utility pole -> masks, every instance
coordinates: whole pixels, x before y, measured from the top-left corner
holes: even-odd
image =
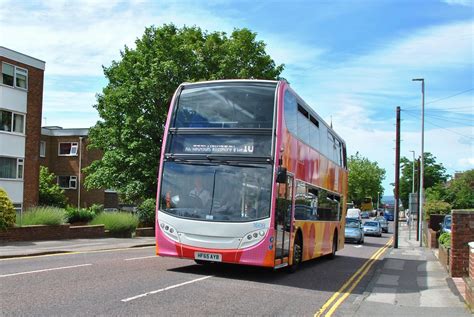
[[[394,248],[398,248],[398,238],[399,216],[399,182],[400,160],[400,108],[399,105],[396,109],[396,137],[395,160],[395,193],[394,220],[395,224],[394,241]]]

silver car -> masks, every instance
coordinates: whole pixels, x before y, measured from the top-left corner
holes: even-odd
[[[363,226],[363,230],[365,235],[369,235],[381,237],[382,235],[382,229],[380,223],[377,221],[366,221]]]
[[[374,220],[379,222],[381,226],[382,232],[387,233],[388,233],[388,222],[383,216],[379,216],[374,219]]]
[[[346,218],[345,231],[345,242],[354,242],[360,244],[364,243],[364,233],[362,229],[362,226],[360,221],[356,219]]]

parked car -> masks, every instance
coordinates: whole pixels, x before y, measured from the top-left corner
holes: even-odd
[[[381,227],[382,232],[387,233],[388,233],[388,222],[383,216],[379,216],[374,219],[374,220],[379,222]]]
[[[361,210],[357,208],[349,208],[347,211],[347,213],[346,218],[355,219],[361,221]]]
[[[382,235],[382,231],[380,223],[377,221],[366,221],[363,226],[363,230],[365,235],[369,235],[381,237]]]
[[[440,223],[440,234],[445,233],[451,233],[451,225],[452,219],[451,215],[446,215],[442,223]]]
[[[345,229],[345,241],[348,242],[352,242],[360,244],[364,243],[364,233],[362,229],[362,225],[360,221],[356,219],[347,218],[346,220]]]
[[[369,212],[365,211],[363,212],[361,212],[361,218],[364,219],[369,219],[370,217]]]
[[[384,212],[384,216],[387,221],[394,221],[394,212],[389,210],[385,210]]]

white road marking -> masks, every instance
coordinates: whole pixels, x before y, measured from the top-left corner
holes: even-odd
[[[362,248],[362,245],[357,245],[355,246],[353,247],[355,248]]]
[[[50,271],[75,268],[79,267],[90,266],[93,264],[83,264],[79,265],[69,266],[54,268],[39,270],[23,272],[8,274],[0,275],[0,278],[14,276],[20,275],[37,273]]]
[[[206,276],[189,281],[183,283],[177,284],[160,289],[152,291],[142,294],[124,299],[120,300],[123,302],[126,302],[140,298],[150,295],[166,291],[172,289],[189,284],[204,280],[213,277],[212,275],[210,276]]]
[[[138,260],[142,259],[155,258],[159,257],[156,255],[152,255],[154,256],[149,256],[139,257],[131,258],[123,259],[126,261]]]

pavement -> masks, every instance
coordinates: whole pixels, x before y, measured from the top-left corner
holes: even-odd
[[[368,316],[372,315],[383,316],[431,316],[435,315],[442,316],[473,316],[467,308],[462,297],[445,269],[441,265],[431,249],[420,247],[413,230],[409,239],[409,229],[403,222],[399,228],[399,242],[398,249],[393,248],[385,257],[363,295],[354,316]]]
[[[0,242],[0,258],[4,258],[30,256],[59,253],[78,252],[86,252],[113,249],[123,249],[150,246],[155,246],[155,237],[136,237],[134,238],[109,238],[87,239],[53,240],[55,241],[37,241],[15,242]]]

